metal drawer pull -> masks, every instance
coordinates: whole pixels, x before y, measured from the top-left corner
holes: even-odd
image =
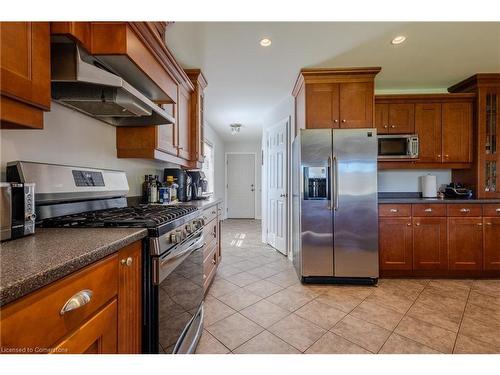
[[[486,225],[490,226],[493,224],[491,222],[487,222]]]
[[[125,259],[120,260],[122,265],[131,266],[133,262],[133,258],[131,257],[129,257]]]
[[[482,223],[477,223],[478,226],[482,226],[484,224]]]
[[[428,208],[423,211],[427,212],[432,212],[432,208]]]
[[[407,223],[407,226],[411,226],[411,223]]]
[[[497,207],[496,212],[499,212],[500,214],[500,208],[498,208]]]
[[[89,303],[93,295],[93,294],[92,290],[84,289],[86,290],[82,290],[74,295],[65,303],[60,312],[60,315],[64,315],[66,313],[79,308]]]
[[[390,212],[395,213],[399,212],[398,211],[398,209],[391,208],[390,211]]]
[[[461,210],[460,208],[460,212],[466,213],[471,211],[469,210],[471,209],[466,208],[462,208]]]

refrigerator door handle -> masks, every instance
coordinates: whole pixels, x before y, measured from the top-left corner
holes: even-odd
[[[329,210],[333,210],[333,193],[333,170],[332,155],[328,156],[328,161],[329,179],[328,184],[329,194],[328,194],[330,198],[328,208]]]
[[[332,174],[334,178],[334,183],[332,183],[333,187],[333,193],[332,197],[333,201],[333,211],[337,211],[339,207],[339,201],[338,180],[338,161],[336,156],[333,156],[333,172]]]

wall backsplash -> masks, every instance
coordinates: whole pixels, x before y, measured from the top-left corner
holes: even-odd
[[[447,184],[451,182],[451,170],[387,170],[378,172],[378,192],[422,192],[420,177],[429,174],[436,175],[438,188],[442,185]]]
[[[151,160],[133,159],[118,159],[116,155],[116,133],[114,127],[105,123],[52,102],[50,112],[44,113],[44,130],[1,130],[1,180],[5,182],[5,170],[7,161],[22,160],[112,169],[126,171],[130,190],[128,196],[134,196],[141,195],[141,186],[145,174],[154,174],[163,175],[163,167],[177,167],[173,164]]]

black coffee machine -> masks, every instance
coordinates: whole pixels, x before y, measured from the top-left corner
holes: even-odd
[[[164,168],[164,181],[166,181],[168,176],[174,176],[175,183],[179,185],[178,191],[177,193],[179,201],[184,202],[190,201],[192,198],[192,178],[185,170],[173,168]]]
[[[188,173],[191,177],[192,181],[192,199],[195,200],[205,199],[208,198],[207,194],[203,194],[207,192],[208,182],[203,171],[197,170],[189,170]]]

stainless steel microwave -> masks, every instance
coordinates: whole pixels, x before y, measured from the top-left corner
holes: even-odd
[[[378,159],[413,159],[418,158],[419,152],[419,140],[418,135],[413,134],[409,135],[378,135]]]

